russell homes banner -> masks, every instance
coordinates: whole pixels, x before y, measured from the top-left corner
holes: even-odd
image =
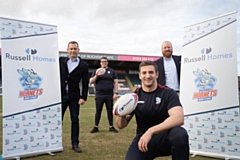
[[[227,14],[185,27],[185,32],[182,58],[180,99],[184,107],[185,119],[185,127],[189,135],[191,153],[194,155],[202,155],[230,159],[240,159],[240,132],[239,109],[239,105],[237,63],[237,51],[236,12]]]
[[[3,93],[2,97],[3,103],[3,114],[2,112],[3,120],[3,152],[2,157],[5,159],[48,153],[58,151],[62,151],[62,132],[61,109],[60,87],[59,72],[57,30],[57,26],[29,22],[4,18],[0,18],[1,45],[2,47],[2,78]]]

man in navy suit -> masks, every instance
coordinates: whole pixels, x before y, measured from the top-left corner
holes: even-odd
[[[82,152],[81,148],[79,146],[79,119],[80,105],[83,105],[87,99],[88,91],[89,79],[88,75],[89,65],[85,62],[79,57],[78,56],[79,51],[80,51],[78,43],[74,41],[72,41],[68,43],[67,53],[68,51],[68,57],[60,57],[59,61],[60,67],[61,90],[62,104],[62,121],[64,117],[64,114],[68,106],[69,106],[71,121],[71,135],[72,149],[78,153]]]
[[[181,56],[172,55],[173,49],[172,50],[172,45],[170,41],[164,41],[162,44],[162,55],[164,56],[155,61],[159,71],[159,75],[157,79],[158,84],[167,86],[177,92],[179,92],[180,88],[180,78],[181,60]]]

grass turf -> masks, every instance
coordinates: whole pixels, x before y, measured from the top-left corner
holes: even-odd
[[[133,118],[129,125],[125,128],[119,131],[119,133],[114,133],[108,132],[108,125],[107,116],[105,106],[103,110],[99,127],[100,132],[92,134],[91,135],[90,131],[93,127],[94,122],[95,106],[94,97],[89,96],[86,104],[81,106],[80,113],[80,146],[84,152],[78,153],[74,152],[71,148],[70,133],[70,123],[71,125],[70,119],[69,110],[66,112],[63,123],[63,151],[61,152],[53,153],[56,154],[52,156],[50,155],[41,155],[32,157],[22,158],[20,159],[33,160],[92,160],[123,160],[125,156],[127,150],[132,140],[135,135],[136,124],[135,123],[135,119]],[[1,115],[0,122],[0,139],[1,137],[0,146],[0,151],[2,154],[2,96],[0,96],[0,117]],[[198,156],[192,158],[190,154],[190,159],[197,160],[218,160],[213,158]],[[159,157],[154,160],[171,160],[171,156],[167,157]]]

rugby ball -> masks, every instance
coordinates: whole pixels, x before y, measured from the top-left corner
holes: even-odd
[[[96,71],[96,75],[98,76],[103,75],[106,71],[106,69],[104,68],[98,68]]]
[[[129,93],[125,94],[121,96],[120,97],[116,102],[113,107],[113,114],[116,116],[124,116],[129,114],[136,108],[138,101],[138,95],[135,93]]]

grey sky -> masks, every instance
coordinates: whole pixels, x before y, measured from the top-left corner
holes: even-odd
[[[81,51],[88,52],[123,54],[154,55],[156,56],[161,55],[160,48],[161,42],[165,40],[172,41],[174,49],[174,54],[181,54],[184,27],[198,22],[229,13],[240,9],[240,0],[53,0],[49,1],[45,0],[8,0],[6,1],[0,0],[0,17],[10,18],[54,25],[58,25],[58,38],[59,50],[66,51],[66,44],[73,39],[79,42]],[[237,33],[238,53],[240,53],[240,26],[239,22],[240,18],[239,13],[237,13],[238,17],[237,28]],[[238,61],[240,64],[240,56]],[[239,68],[239,76],[240,74],[240,66]]]

